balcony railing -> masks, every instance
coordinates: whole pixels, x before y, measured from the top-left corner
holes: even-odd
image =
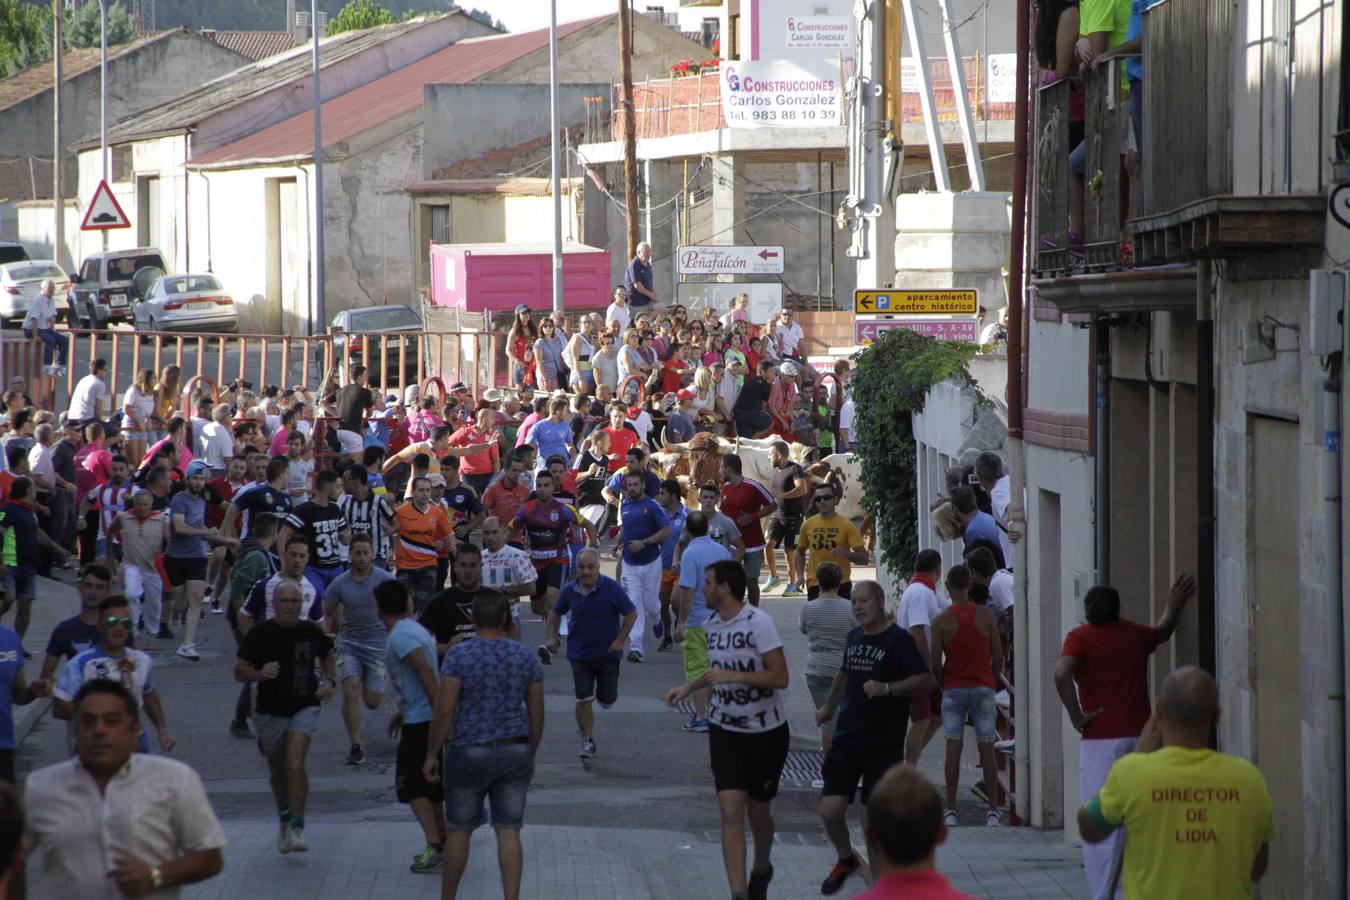
[[[1121,160],[1129,128],[1128,110],[1120,85],[1120,71],[1115,61],[1084,73],[1080,82],[1084,95],[1084,135],[1083,216],[1077,240],[1072,239],[1069,228],[1070,182],[1069,155],[1074,149],[1070,144],[1070,92],[1077,86],[1074,80],[1064,79],[1045,86],[1038,91],[1035,189],[1038,241],[1033,272],[1040,278],[1081,272],[1104,272],[1128,267],[1133,263],[1122,247],[1123,177]]]

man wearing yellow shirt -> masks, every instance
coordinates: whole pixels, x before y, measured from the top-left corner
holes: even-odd
[[[866,565],[868,557],[860,532],[849,519],[836,513],[838,499],[834,485],[822,482],[815,487],[813,494],[818,513],[810,517],[802,524],[795,552],[796,571],[800,581],[805,583],[808,600],[813,600],[821,593],[816,576],[817,567],[824,562],[835,562],[842,570],[843,580],[838,589],[839,596],[849,599],[851,588],[851,564]]]
[[[1137,751],[1117,760],[1100,791],[1077,814],[1082,839],[1093,844],[1106,839],[1117,827],[1125,826],[1127,837],[1122,865],[1125,900],[1189,900],[1196,897],[1250,898],[1252,883],[1264,875],[1268,862],[1268,846],[1273,834],[1272,800],[1261,772],[1250,762],[1208,749],[1208,735],[1219,714],[1217,685],[1211,676],[1196,667],[1182,667],[1166,678],[1153,715],[1140,738]]]

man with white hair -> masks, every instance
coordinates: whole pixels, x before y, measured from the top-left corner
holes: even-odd
[[[68,336],[55,332],[55,321],[58,315],[53,297],[55,286],[52,279],[44,279],[22,323],[23,334],[29,339],[36,337],[43,342],[43,373],[56,376],[65,374],[69,342]],[[57,360],[53,364],[54,352]]]
[[[652,249],[651,245],[645,241],[637,244],[635,256],[629,263],[625,273],[623,285],[626,290],[629,308],[635,312],[645,310],[650,306],[659,305],[659,300],[653,288]]]

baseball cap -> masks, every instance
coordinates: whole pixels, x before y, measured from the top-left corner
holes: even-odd
[[[203,462],[199,460],[195,460],[189,464],[185,474],[186,478],[195,475],[208,475],[210,470],[207,465]]]
[[[524,303],[520,303],[515,306],[514,311],[515,313],[528,312],[530,311],[530,307]]]
[[[449,386],[449,392],[453,393],[461,391],[468,391],[467,385],[461,381],[457,381]]]
[[[433,487],[439,486],[443,487],[447,484],[445,477],[439,473],[432,473],[427,476],[430,484]]]
[[[490,388],[483,393],[483,400],[490,403],[498,402],[504,399],[503,393],[500,389],[494,388]]]
[[[779,367],[779,372],[785,376],[790,377],[795,377],[798,371],[796,366],[790,362],[783,362]]]
[[[698,396],[693,392],[688,390],[682,389],[675,394],[676,398],[681,401],[686,400],[694,400]]]

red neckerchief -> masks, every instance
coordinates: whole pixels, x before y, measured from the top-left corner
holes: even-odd
[[[936,593],[936,579],[925,573],[916,573],[911,576],[911,583],[918,582],[923,584]]]

